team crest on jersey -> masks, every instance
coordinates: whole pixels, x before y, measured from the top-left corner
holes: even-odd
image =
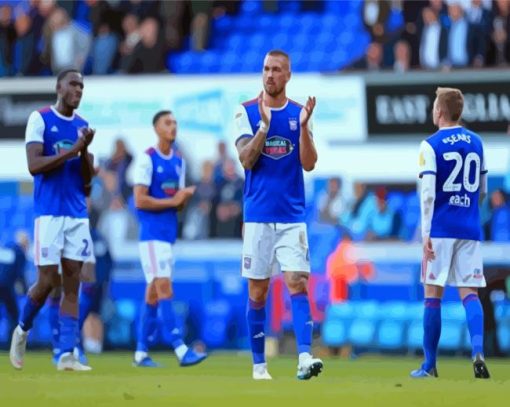
[[[164,191],[167,196],[171,196],[175,195],[178,189],[178,184],[176,181],[172,180],[168,180],[168,181],[163,182],[161,186],[162,190]]]
[[[297,119],[295,118],[289,118],[289,127],[291,131],[293,131],[297,130],[298,127],[297,123]]]
[[[279,136],[272,136],[266,140],[264,148],[262,154],[268,157],[276,160],[291,154],[294,149],[294,146],[290,140]]]
[[[71,150],[74,144],[72,141],[68,140],[62,140],[57,142],[53,145],[53,148],[56,155],[59,155]]]
[[[244,268],[247,269],[247,270],[251,268],[251,259],[252,261],[251,257],[245,256],[244,259]]]

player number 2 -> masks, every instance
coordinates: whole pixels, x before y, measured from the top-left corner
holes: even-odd
[[[81,254],[82,256],[87,257],[90,255],[90,251],[88,251],[89,245],[89,241],[87,239],[83,239],[82,242],[84,243],[84,247]]]
[[[446,161],[455,161],[455,166],[443,186],[443,192],[460,192],[463,186],[465,190],[472,193],[477,191],[479,187],[481,162],[479,155],[472,152],[467,155],[464,160],[459,152],[449,152],[442,155]],[[470,175],[472,162],[473,164],[474,162],[475,176],[474,182],[470,183]],[[461,171],[463,171],[462,184],[454,182]]]

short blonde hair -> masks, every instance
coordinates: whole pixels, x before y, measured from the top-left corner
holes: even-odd
[[[459,89],[453,88],[449,88],[439,87],[436,89],[437,103],[439,107],[448,117],[452,121],[456,122],[460,119],[463,109],[464,102],[464,98],[462,93]]]

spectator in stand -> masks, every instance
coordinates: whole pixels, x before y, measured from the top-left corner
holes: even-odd
[[[386,0],[365,0],[362,9],[362,21],[374,42],[383,42],[386,38],[385,26],[390,14],[390,2]]]
[[[244,181],[237,175],[235,164],[233,160],[229,159],[224,162],[223,172],[225,179],[219,187],[214,206],[215,210],[215,218],[216,222],[214,236],[225,238],[241,238],[242,210],[242,202]]]
[[[338,225],[343,212],[345,208],[345,204],[342,195],[342,182],[340,178],[336,177],[328,178],[327,190],[322,192],[317,201],[318,207],[318,220],[322,223],[334,225]]]
[[[117,188],[116,195],[121,196],[125,203],[132,194],[132,189],[127,180],[127,172],[133,159],[132,155],[128,150],[124,141],[120,138],[115,141],[115,149],[113,154],[105,164],[106,169],[114,173],[117,179],[116,182]]]
[[[446,2],[442,0],[429,0],[429,5],[432,10],[435,14],[440,24],[444,26],[448,26],[449,22],[448,9]],[[452,0],[455,1],[459,1],[457,0]]]
[[[91,44],[91,35],[72,22],[64,8],[56,8],[48,18],[49,35],[50,43],[51,67],[53,72],[57,73],[67,68],[72,67],[82,71],[88,56]]]
[[[191,41],[192,49],[196,51],[203,51],[207,48],[208,44],[209,25],[212,12],[213,2],[209,1],[191,0],[191,7],[193,16],[191,24]]]
[[[394,46],[394,63],[393,68],[395,72],[400,73],[405,73],[411,69],[411,50],[409,45],[410,44],[403,40],[399,40]]]
[[[489,43],[488,60],[489,65],[502,66],[507,66],[510,62],[510,1],[506,0],[496,0],[494,4],[495,14],[493,21],[491,40],[493,40]]]
[[[214,172],[214,167],[212,161],[205,161],[202,165],[202,174],[199,182],[197,183],[195,193],[189,203],[183,230],[183,237],[186,239],[205,239],[211,236],[211,218],[212,202],[215,200],[217,188],[213,178]]]
[[[0,77],[12,74],[12,51],[14,43],[16,39],[16,31],[13,23],[12,14],[12,9],[9,4],[0,5]]]
[[[127,14],[122,21],[122,26],[124,37],[124,39],[121,43],[119,48],[120,56],[121,56],[120,65],[122,67],[126,65],[131,57],[136,46],[139,42],[141,38],[139,30],[139,21],[138,17],[134,14]],[[170,2],[165,2],[166,4]]]
[[[350,69],[374,71],[372,72],[380,71],[383,67],[383,48],[381,44],[376,42],[372,42],[368,47],[365,56],[354,63]]]
[[[490,12],[482,6],[482,0],[472,0],[471,5],[466,12],[467,19],[469,23],[469,52],[472,65],[477,68],[485,66],[486,62],[487,48],[490,38],[490,33],[492,20]]]
[[[411,66],[415,67],[419,66],[419,47],[420,41],[419,32],[420,20],[423,8],[430,3],[426,0],[415,0],[413,1],[403,1],[402,7],[402,11],[404,22],[404,29],[401,35],[401,39],[405,41],[410,45],[411,57]]]
[[[27,286],[25,278],[26,256],[29,246],[29,242],[28,235],[22,231],[17,231],[14,242],[6,244],[6,248],[11,250],[13,255],[12,262],[5,264],[0,264],[0,305],[4,305],[7,312],[7,316],[9,320],[9,327],[8,329],[9,337],[18,322],[19,314],[17,299],[17,294],[25,294],[27,290]]]
[[[491,217],[486,227],[486,236],[492,241],[510,241],[510,207],[508,204],[507,198],[503,190],[497,188],[491,195],[490,199]]]
[[[134,14],[138,16],[142,19],[145,19],[149,17],[156,18],[159,16],[159,2],[155,0],[121,0],[119,6],[118,4],[118,9],[123,15],[128,14]]]
[[[447,31],[441,24],[438,18],[437,12],[430,7],[423,8],[422,14],[423,26],[420,33],[420,41],[419,54],[420,66],[425,69],[439,69],[447,54]]]
[[[168,50],[177,50],[181,49],[186,26],[186,3],[179,1],[162,1],[160,4],[160,15],[164,25],[163,27],[165,46]]]
[[[367,187],[364,183],[358,182],[354,184],[354,192],[355,200],[351,206],[350,210],[345,212],[342,217],[342,224],[346,226],[352,233],[353,240],[359,240],[364,238],[366,234],[368,226],[369,218],[375,210],[375,201],[373,195],[369,191]]]
[[[376,208],[369,218],[367,231],[366,240],[396,240],[398,237],[401,223],[399,215],[392,209],[388,206],[387,199],[387,191],[383,188],[378,188],[375,193],[376,201]]]
[[[38,41],[32,29],[32,19],[29,14],[23,12],[19,12],[15,20],[16,38],[14,49],[13,68],[15,73],[23,75],[33,75],[38,73],[39,69],[36,45]]]
[[[218,153],[218,157],[214,164],[214,181],[216,185],[220,185],[225,179],[223,172],[224,172],[224,165],[227,160],[231,160],[227,152],[226,142],[221,141],[217,143]]]
[[[165,63],[164,61],[165,51],[163,42],[159,34],[159,23],[155,18],[149,17],[142,21],[139,31],[141,38],[140,42],[136,45],[130,58],[126,59],[126,66],[124,66],[124,71],[131,74],[146,73],[159,73],[165,70]]]
[[[116,55],[117,55],[118,43],[118,37],[112,30],[110,24],[105,22],[99,26],[97,35],[94,39],[92,54],[92,58],[93,64],[92,69],[92,73],[96,75],[105,75],[112,72]]]
[[[470,27],[466,19],[462,8],[458,1],[450,3],[448,7],[448,13],[450,20],[450,26],[448,27],[447,58],[445,63],[445,67],[461,68],[468,67],[470,60],[469,49]]]

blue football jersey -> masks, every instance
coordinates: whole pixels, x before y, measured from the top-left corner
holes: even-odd
[[[435,198],[430,237],[437,238],[452,238],[468,240],[481,240],[481,225],[479,205],[481,175],[487,172],[485,162],[483,144],[479,135],[462,127],[445,128],[441,129],[422,143],[420,151],[420,177],[435,173],[436,179]]]
[[[66,216],[76,218],[84,218],[88,217],[83,179],[81,173],[80,157],[76,157],[66,161],[62,166],[52,171],[34,176],[34,211],[36,217],[45,215],[58,216]],[[75,113],[72,117],[67,117],[58,113],[54,107],[48,107],[32,113],[27,124],[26,137],[26,143],[43,143],[43,156],[51,156],[58,155],[70,149],[79,137],[79,128],[88,127],[88,123]]]
[[[264,148],[257,162],[251,170],[245,170],[244,203],[244,222],[275,223],[296,223],[305,221],[305,200],[303,170],[299,154],[300,130],[299,119],[302,106],[291,99],[281,108],[271,108],[271,120]],[[237,127],[236,142],[241,138],[254,136],[258,130],[260,119],[257,99],[243,103],[238,109],[235,118]]]
[[[142,156],[138,163],[135,174],[135,184],[147,186],[149,196],[159,199],[173,197],[179,189],[184,188],[185,171],[183,159],[179,154],[173,151],[167,156],[163,155],[157,148],[149,148]],[[157,240],[170,243],[174,243],[177,237],[178,222],[177,215],[177,210],[173,208],[169,208],[161,211],[156,211],[137,209],[137,213],[140,226],[140,241],[144,241]]]

